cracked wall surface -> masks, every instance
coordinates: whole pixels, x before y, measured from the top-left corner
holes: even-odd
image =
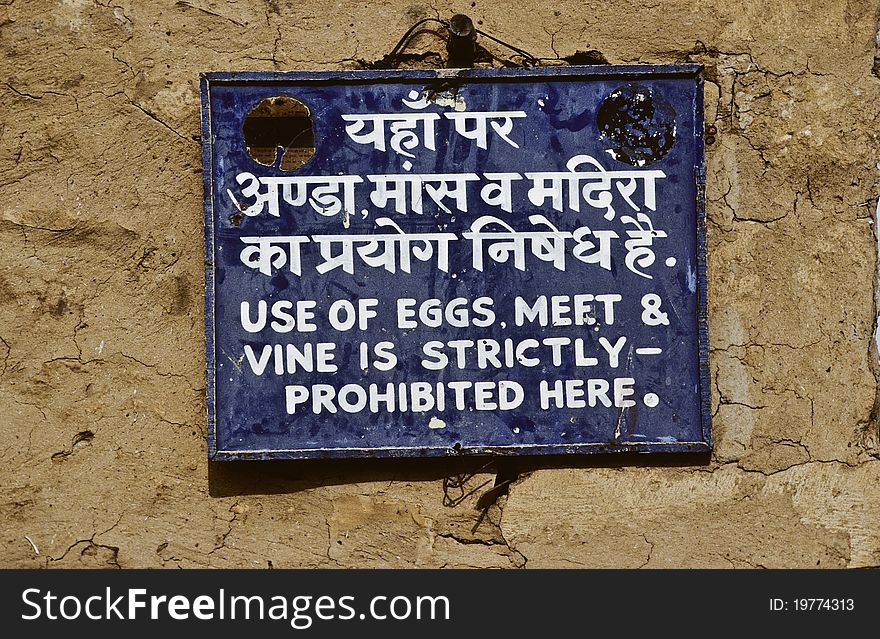
[[[520,5],[493,1],[336,3],[310,0],[0,0],[0,538],[3,567],[661,567],[880,567],[880,448],[875,410],[874,282],[877,269],[874,218],[880,174],[878,0],[650,1],[637,6],[621,0]],[[711,457],[515,460],[430,460],[208,464],[206,456],[203,331],[203,234],[198,72],[216,70],[358,69],[379,66],[407,28],[422,17],[446,17],[467,12],[481,29],[528,51],[546,64],[699,62],[705,66],[710,358],[715,449]],[[447,53],[436,27],[417,32],[400,61],[405,66],[443,66]],[[510,52],[481,39],[480,64],[502,64]]]

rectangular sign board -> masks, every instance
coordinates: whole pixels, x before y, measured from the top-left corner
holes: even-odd
[[[700,65],[412,71],[209,73],[202,75],[202,116],[205,187],[207,381],[209,457],[216,460],[278,458],[707,451],[711,449],[707,347],[702,78]]]

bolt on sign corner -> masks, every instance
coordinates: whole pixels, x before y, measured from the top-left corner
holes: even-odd
[[[212,459],[701,451],[711,450],[708,374],[702,77],[700,65],[375,72],[206,73],[201,82],[205,194],[207,382],[209,454]]]

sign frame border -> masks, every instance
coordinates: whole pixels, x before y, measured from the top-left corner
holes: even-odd
[[[367,458],[553,455],[573,455],[619,453],[710,453],[714,445],[711,421],[707,291],[708,287],[705,194],[706,182],[704,130],[704,94],[703,65],[694,63],[685,64],[564,66],[555,67],[388,70],[206,72],[200,74],[202,168],[204,195],[206,407],[208,460],[213,461],[337,458]],[[213,85],[249,82],[275,83],[346,84],[372,83],[487,82],[551,79],[560,78],[612,78],[624,81],[643,80],[647,78],[694,79],[696,86],[694,105],[695,180],[697,309],[698,367],[701,439],[697,441],[661,442],[624,441],[569,444],[523,444],[504,446],[461,446],[297,449],[219,450],[217,446],[215,317],[214,310],[216,287],[214,267],[215,245],[211,113],[211,89]]]

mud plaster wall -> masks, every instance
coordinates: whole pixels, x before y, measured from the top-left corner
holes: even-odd
[[[505,2],[381,2],[0,0],[0,564],[6,567],[155,566],[690,567],[848,567],[880,565],[880,464],[876,426],[873,329],[876,258],[873,217],[878,190],[880,80],[873,73],[880,2],[863,0],[649,1],[554,2],[536,6]],[[203,332],[203,238],[198,73],[209,70],[323,69],[362,68],[384,58],[410,24],[425,16],[445,17],[466,12],[484,29],[555,65],[604,60],[614,63],[701,62],[706,68],[711,370],[716,449],[711,458],[547,461],[504,470],[470,461],[268,463],[209,466],[206,457]],[[484,515],[473,506],[491,483],[452,506],[444,504],[444,478],[463,475],[465,493],[492,479],[498,470],[519,475]],[[414,39],[403,65],[443,66],[446,43],[429,31]]]

